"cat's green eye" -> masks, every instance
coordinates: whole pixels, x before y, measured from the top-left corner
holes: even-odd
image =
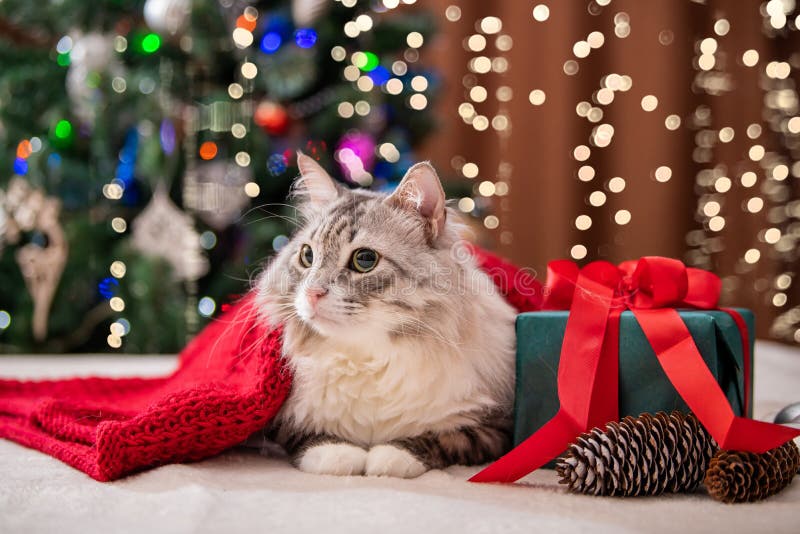
[[[308,268],[312,266],[313,260],[313,251],[308,244],[304,244],[300,249],[299,258],[300,264],[304,267]]]
[[[354,251],[352,255],[349,267],[353,270],[362,273],[368,272],[374,269],[378,263],[379,259],[379,254],[374,250],[366,248],[361,248]]]

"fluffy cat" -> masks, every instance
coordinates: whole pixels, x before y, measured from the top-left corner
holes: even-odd
[[[292,392],[266,434],[286,449],[294,465],[304,471],[323,474],[415,477],[428,470],[456,464],[482,464],[501,455],[508,448],[514,377],[514,311],[497,291],[489,277],[478,269],[461,243],[457,214],[445,205],[445,196],[435,171],[429,163],[413,165],[391,196],[337,185],[317,162],[299,152],[298,165],[302,176],[294,186],[304,223],[256,282],[258,305],[266,321],[283,325],[284,357],[294,376]]]

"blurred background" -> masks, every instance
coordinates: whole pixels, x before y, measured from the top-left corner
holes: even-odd
[[[715,272],[723,279],[723,303],[755,309],[759,336],[800,345],[800,291],[796,277],[800,231],[800,121],[796,80],[800,79],[800,11],[793,0],[512,0],[499,1],[411,0],[45,0],[0,1],[0,352],[172,352],[246,291],[266,259],[287,242],[296,214],[284,201],[296,172],[295,149],[305,150],[348,186],[391,190],[413,162],[429,158],[438,168],[448,194],[474,227],[478,242],[541,274],[550,259],[621,261],[645,255],[667,255]]]

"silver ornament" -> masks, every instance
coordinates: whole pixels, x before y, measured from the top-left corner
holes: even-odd
[[[312,26],[330,7],[332,3],[328,0],[292,0],[291,5],[291,10],[292,16],[295,26],[299,28]]]
[[[248,167],[242,167],[234,163],[222,161],[215,161],[199,164],[192,170],[186,172],[192,176],[187,176],[185,183],[192,184],[193,193],[186,196],[194,200],[189,205],[203,221],[217,230],[223,230],[239,218],[243,209],[249,204],[250,199],[245,192],[245,184],[253,179],[252,170]]]
[[[144,19],[149,28],[159,33],[166,33],[172,35],[183,33],[189,23],[191,10],[191,0],[147,0],[144,5],[143,10]]]
[[[77,34],[73,36],[73,40],[74,44],[70,53],[70,67],[76,66],[91,71],[103,71],[108,67],[114,56],[113,38],[96,32],[92,32],[84,35]]]
[[[132,244],[135,249],[148,256],[164,258],[172,267],[175,277],[180,280],[197,280],[209,270],[209,261],[203,254],[198,233],[195,229],[192,217],[183,211],[170,200],[165,186],[158,185],[149,203],[133,222]]]

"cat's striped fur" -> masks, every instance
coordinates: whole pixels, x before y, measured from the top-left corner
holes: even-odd
[[[258,298],[266,320],[284,325],[284,357],[294,376],[293,390],[268,433],[288,450],[298,468],[317,473],[416,476],[428,469],[450,465],[484,463],[500,455],[508,447],[514,376],[514,312],[460,244],[461,227],[446,202],[435,171],[427,163],[414,166],[391,196],[337,186],[316,162],[301,154],[297,160],[303,176],[298,188],[303,224],[257,282]],[[352,254],[367,247],[379,258],[371,271],[354,270]]]

